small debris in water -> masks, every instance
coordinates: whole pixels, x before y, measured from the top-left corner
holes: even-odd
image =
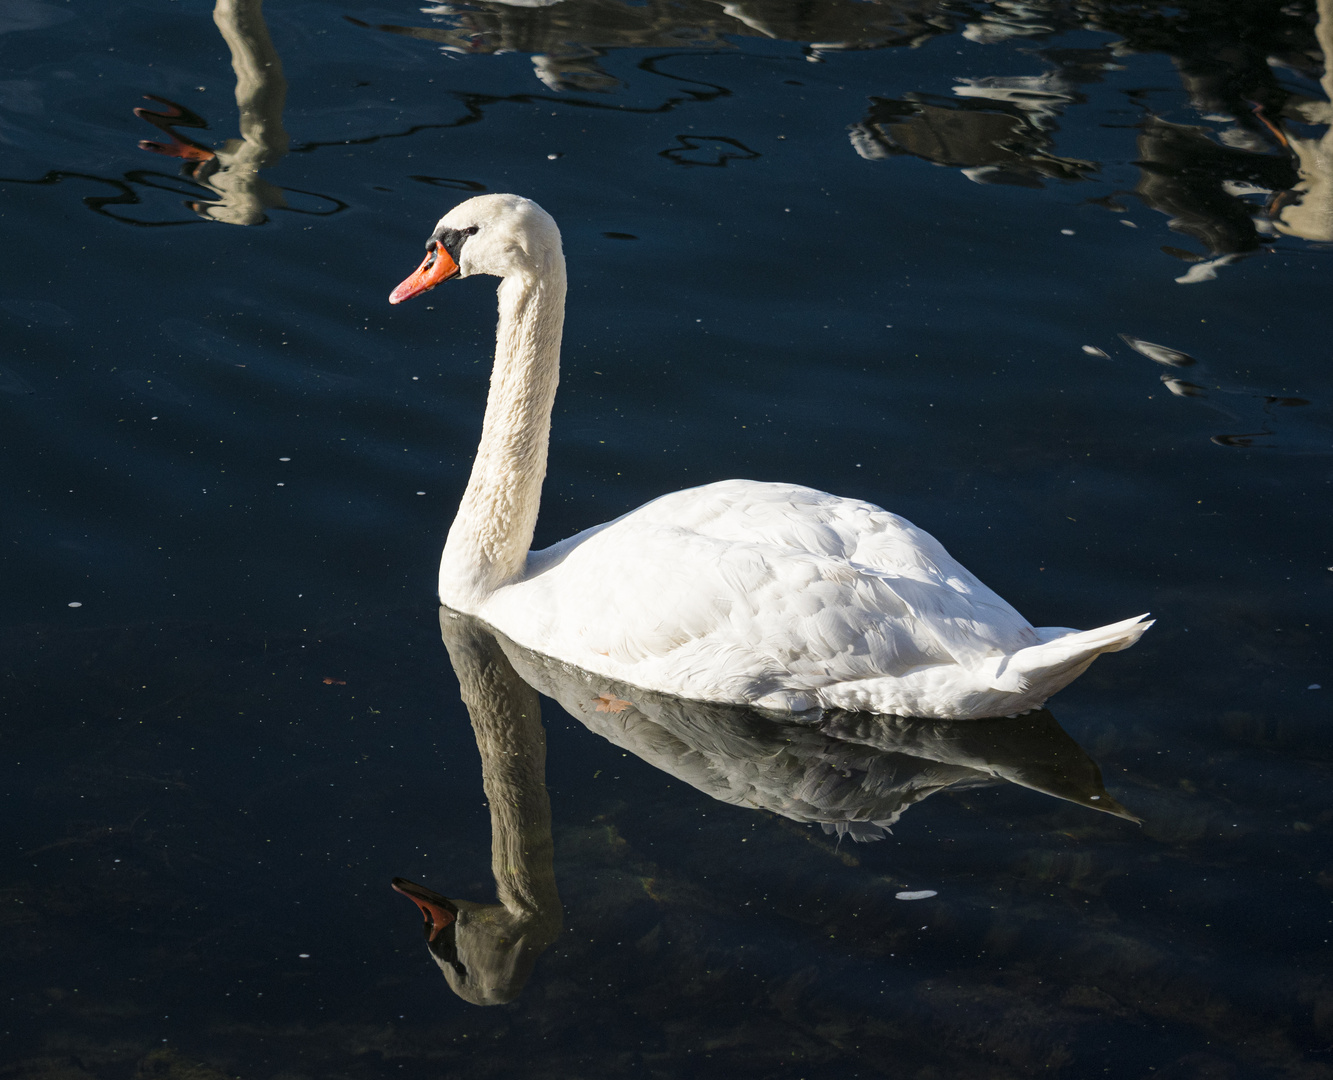
[[[1182,397],[1202,397],[1207,396],[1204,388],[1185,380],[1163,375],[1161,380],[1172,394]]]
[[[900,891],[895,894],[895,898],[899,900],[909,901],[918,900],[934,897],[938,894],[936,890],[920,890],[916,891]]]
[[[1322,688],[1321,684],[1313,683],[1306,688],[1309,690],[1318,690]],[[70,605],[73,606],[78,606],[76,605]]]
[[[1179,367],[1191,366],[1197,362],[1194,358],[1177,350],[1125,334],[1120,334],[1121,339],[1134,350],[1154,361],[1168,366]]]

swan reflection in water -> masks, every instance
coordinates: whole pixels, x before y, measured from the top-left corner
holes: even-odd
[[[142,140],[139,147],[167,156],[183,158],[186,176],[216,194],[216,201],[187,203],[199,216],[230,224],[251,225],[264,223],[267,209],[287,207],[282,190],[260,176],[260,169],[275,163],[287,154],[290,140],[281,120],[287,86],[279,56],[273,44],[262,14],[262,0],[216,0],[213,18],[228,47],[236,80],[235,94],[241,138],[230,140],[215,150],[180,134],[175,127],[205,128],[206,122],[187,108],[163,98],[153,97],[165,110],[135,109],[136,115],[158,127],[168,141]]]
[[[201,218],[232,225],[259,225],[268,221],[268,210],[286,210],[311,216],[328,216],[347,207],[334,197],[277,185],[260,176],[261,170],[275,165],[290,151],[290,139],[282,120],[287,88],[282,63],[264,20],[261,0],[215,0],[213,19],[228,48],[233,69],[240,138],[228,139],[219,147],[210,147],[180,132],[178,128],[204,129],[208,126],[204,118],[179,103],[154,95],[145,95],[162,108],[136,108],[134,114],[160,130],[163,139],[142,139],[139,148],[183,160],[182,174],[199,186],[202,198],[184,204]],[[297,194],[305,207],[291,205],[288,195]]]
[[[562,909],[555,881],[550,803],[544,782],[545,746],[538,692],[554,699],[572,716],[609,742],[722,802],[768,811],[860,842],[882,838],[908,807],[941,789],[979,786],[1003,780],[1133,822],[1140,821],[1106,791],[1099,768],[1045,709],[1012,719],[945,721],[829,711],[812,724],[781,720],[747,707],[691,701],[626,685],[523,649],[477,619],[441,607],[440,627],[477,740],[492,831],[492,864],[498,902],[487,904],[447,897],[423,885],[396,877],[392,885],[421,908],[428,948],[454,993],[476,1005],[500,1004],[513,1000],[525,985],[539,956],[561,932]]]

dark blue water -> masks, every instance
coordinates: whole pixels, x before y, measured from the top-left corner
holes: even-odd
[[[0,653],[3,681],[0,1073],[7,1077],[597,1076],[1306,1078],[1333,1075],[1333,786],[1329,724],[1333,546],[1330,320],[1333,6],[1319,3],[627,3],[343,5],[165,0],[123,5],[11,0],[0,11]],[[656,720],[710,763],[707,783],[608,735],[617,713],[544,704],[546,797],[561,928],[507,1004],[483,1009],[453,994],[423,943],[420,915],[388,886],[398,874],[447,896],[493,902],[485,716],[474,735],[436,620],[435,567],[479,434],[495,314],[488,283],[459,281],[398,309],[386,303],[444,210],[483,189],[532,196],[561,223],[572,288],[539,547],[675,488],[732,476],[792,481],[880,503],[924,527],[1037,625],[1092,626],[1150,610],[1159,621],[1133,650],[1101,659],[1028,728],[890,736],[859,721],[799,734],[736,716]],[[874,800],[893,833],[864,844],[818,824]],[[825,776],[820,813],[794,811],[790,781]],[[738,769],[776,797],[723,799]],[[1090,808],[1101,791],[1143,824]]]

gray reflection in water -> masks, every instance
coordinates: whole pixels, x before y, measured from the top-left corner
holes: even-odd
[[[1325,130],[1320,137],[1302,137],[1290,132],[1285,133],[1286,140],[1297,161],[1299,180],[1290,190],[1277,200],[1274,226],[1279,232],[1317,241],[1333,242],[1333,61],[1333,0],[1317,0],[1318,20],[1314,32],[1324,63],[1320,84],[1324,94],[1323,100],[1294,95],[1286,102],[1283,116],[1308,124],[1324,126]]]
[[[1101,80],[1103,72],[1120,68],[1105,48],[1052,50],[1042,55],[1056,67],[1040,76],[959,78],[951,90],[962,102],[913,92],[900,100],[874,99],[865,120],[850,129],[851,143],[860,156],[870,161],[904,154],[960,169],[970,180],[1040,188],[1048,179],[1082,180],[1099,169],[1097,162],[1059,157],[1050,152],[1059,116],[1066,107],[1087,101],[1076,86]]]
[[[1034,122],[1021,106],[998,100],[992,107],[970,102],[958,104],[928,99],[925,95],[912,94],[899,101],[876,98],[865,120],[851,128],[850,139],[858,155],[871,161],[903,154],[958,168],[973,181],[1039,187],[1044,179],[1079,180],[1099,167],[1093,162],[1061,158],[1047,152],[1051,142],[1047,128]]]
[[[538,957],[559,935],[562,917],[552,861],[551,811],[545,783],[545,742],[537,693],[517,675],[490,630],[484,624],[440,608],[441,631],[470,716],[482,762],[483,785],[491,817],[492,863],[499,903],[487,904],[448,899],[422,886],[395,878],[394,887],[422,907],[430,951],[455,993],[473,1004],[488,1005],[510,1002],[524,987]]]
[[[140,147],[187,160],[186,172],[189,177],[217,195],[217,200],[187,203],[200,216],[229,224],[256,225],[266,221],[266,210],[287,208],[283,190],[259,176],[259,170],[280,160],[288,151],[290,141],[281,121],[287,86],[280,60],[262,16],[262,0],[217,0],[212,17],[229,48],[236,81],[235,91],[241,136],[214,150],[178,135],[171,126],[204,126],[189,110],[157,98],[169,107],[165,113],[136,109],[136,113],[161,128],[171,141],[164,143],[142,141]]]
[[[562,909],[555,885],[550,805],[544,781],[545,745],[537,691],[553,698],[573,717],[610,742],[720,801],[767,811],[859,841],[879,840],[908,807],[937,791],[1006,781],[1134,822],[1140,821],[1106,791],[1099,768],[1045,709],[1015,719],[938,721],[828,711],[817,725],[780,721],[749,708],[690,701],[633,687],[523,649],[474,618],[440,608],[441,629],[477,739],[492,827],[492,865],[499,903],[483,904],[449,898],[415,883],[395,879],[394,886],[422,908],[429,949],[453,991],[476,1005],[511,1001],[525,985],[539,956],[560,933]]]
[[[643,3],[626,3],[621,0],[564,0],[541,3],[478,0],[467,4],[442,4],[421,9],[437,24],[431,27],[381,24],[375,29],[438,43],[447,51],[466,54],[531,53],[536,76],[552,90],[611,91],[622,84],[596,63],[613,48],[726,48],[730,36],[809,42],[812,57],[824,52],[919,44],[931,37],[952,31],[960,18],[937,0],[773,0],[649,0]]]
[[[265,220],[265,209],[286,207],[281,189],[259,177],[260,168],[273,164],[286,154],[290,141],[281,121],[287,88],[281,63],[262,16],[262,0],[217,0],[213,18],[228,45],[236,78],[235,96],[238,109],[241,138],[228,140],[194,176],[219,194],[219,202],[194,205],[198,213],[231,224],[258,224]]]
[[[880,839],[910,805],[943,788],[984,784],[1004,779],[1131,820],[1137,820],[1107,794],[1097,767],[1045,709],[1014,719],[935,721],[828,710],[817,724],[783,721],[751,708],[687,700],[630,686],[524,649],[495,635],[520,676],[597,734],[720,801],[769,811],[799,822],[820,824],[827,831],[861,840]]]
[[[1214,279],[1217,269],[1254,252],[1280,234],[1322,241],[1333,240],[1333,77],[1325,60],[1333,46],[1333,0],[1316,0],[1317,21],[1312,31],[1303,5],[1182,3],[1168,12],[1153,5],[1086,4],[1076,12],[1058,4],[1000,4],[964,29],[964,37],[986,44],[1021,36],[1037,37],[1077,27],[1125,35],[1123,41],[1100,50],[1048,50],[1037,53],[1057,68],[1041,76],[957,80],[952,92],[963,98],[989,98],[988,107],[911,93],[899,101],[877,100],[863,122],[852,129],[852,143],[861,155],[871,159],[906,153],[960,169],[973,180],[1039,187],[1045,179],[1080,179],[1099,166],[1054,156],[1051,149],[1057,111],[1085,100],[1071,86],[1100,79],[1099,72],[1120,68],[1112,59],[1133,52],[1161,52],[1172,59],[1195,115],[1213,126],[1169,120],[1149,108],[1149,90],[1128,92],[1143,110],[1136,142],[1137,195],[1145,205],[1169,217],[1169,227],[1200,242],[1204,254],[1163,246],[1163,252],[1194,264],[1175,281],[1190,284]],[[1311,78],[1319,72],[1323,98],[1308,97],[1291,90],[1288,70]],[[1292,124],[1324,125],[1320,136],[1301,137]]]
[[[1333,0],[1317,0],[1314,26],[1307,4],[1183,1],[1169,9],[1146,4],[999,1],[973,10],[934,0],[825,0],[819,3],[700,0],[479,0],[422,8],[434,26],[380,24],[378,30],[430,41],[455,54],[528,53],[539,79],[553,91],[611,92],[624,88],[598,61],[618,48],[723,49],[732,37],[758,36],[802,44],[809,60],[834,51],[920,45],[956,31],[975,44],[1013,50],[1013,45],[1082,29],[1121,38],[1098,47],[1033,49],[1049,70],[1037,75],[958,77],[949,95],[925,90],[871,100],[870,109],[849,129],[852,148],[869,161],[907,155],[958,169],[975,182],[1040,187],[1050,181],[1094,177],[1102,163],[1057,154],[1054,145],[1060,113],[1087,102],[1079,86],[1099,82],[1130,53],[1149,52],[1169,57],[1198,123],[1158,115],[1157,87],[1124,91],[1139,116],[1133,157],[1140,174],[1132,193],[1203,247],[1202,253],[1163,244],[1161,251],[1192,265],[1174,280],[1186,284],[1212,280],[1218,270],[1283,235],[1333,241],[1333,79],[1322,60],[1333,47]],[[1287,73],[1322,82],[1323,97],[1302,96]],[[1318,135],[1303,134],[1296,125],[1319,125],[1327,129]],[[1113,196],[1097,200],[1120,213]]]

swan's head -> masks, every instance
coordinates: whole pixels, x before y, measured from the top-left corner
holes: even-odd
[[[483,904],[446,898],[432,890],[402,878],[394,878],[392,887],[415,902],[424,915],[424,934],[430,952],[452,990],[462,999],[477,1005],[504,1004],[514,999],[525,986],[541,953],[555,940],[560,928],[559,911],[511,911],[502,904]]]
[[[449,278],[486,274],[504,278],[513,276],[543,278],[562,264],[560,233],[552,217],[532,200],[509,194],[488,194],[464,201],[440,219],[426,244],[427,255],[420,267],[391,293],[390,304],[396,304],[429,290]]]

